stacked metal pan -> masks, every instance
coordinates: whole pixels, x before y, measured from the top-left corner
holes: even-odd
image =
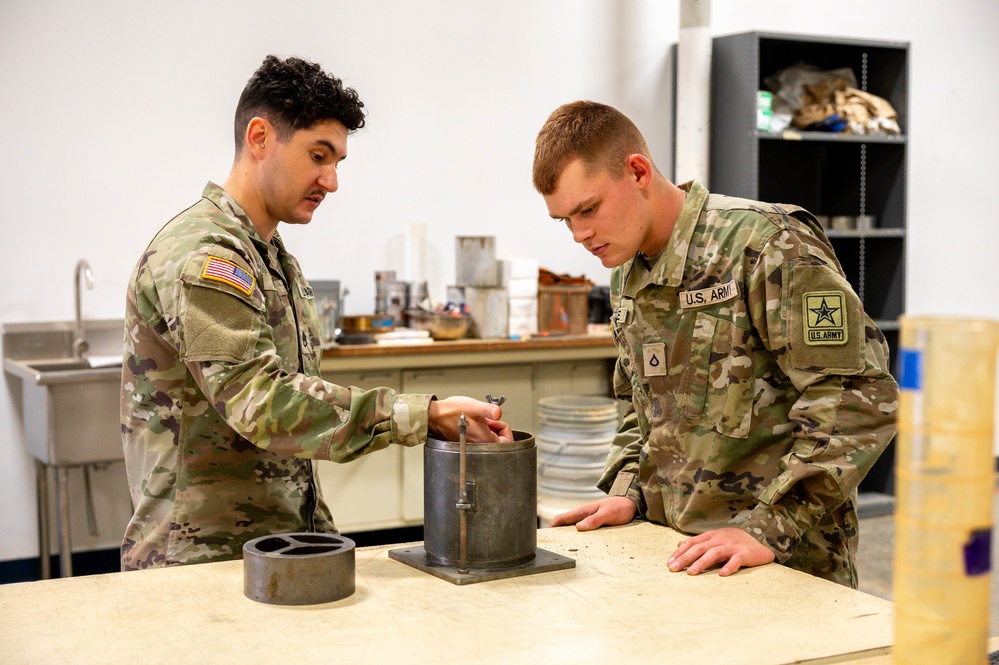
[[[536,438],[539,456],[538,471],[538,495],[574,499],[595,499],[605,494],[595,487],[602,473],[605,461],[619,424],[618,402],[610,398],[594,396],[564,395],[541,398],[538,403],[538,432]]]

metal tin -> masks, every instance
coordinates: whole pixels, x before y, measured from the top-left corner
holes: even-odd
[[[351,540],[335,534],[311,533],[287,533],[259,537],[246,542],[243,547],[244,581],[244,594],[250,599],[270,604],[289,605],[302,605],[331,602],[348,597],[355,592],[355,543]]]
[[[838,215],[830,217],[830,229],[836,231],[842,231],[857,229],[856,217],[848,215]]]
[[[316,306],[320,321],[322,343],[324,347],[331,345],[335,342],[340,328],[341,306],[341,290],[339,280],[312,280],[310,284],[314,293]]]
[[[470,336],[483,339],[499,339],[506,338],[508,334],[508,318],[509,314],[507,290],[503,287],[488,287],[466,286],[462,287],[463,295],[463,301],[468,307],[472,322]]]
[[[495,236],[458,236],[456,240],[456,269],[457,285],[462,286],[491,287],[498,286],[498,277],[495,244]]]
[[[876,228],[876,216],[864,214],[856,216],[856,228],[859,230],[870,230]]]

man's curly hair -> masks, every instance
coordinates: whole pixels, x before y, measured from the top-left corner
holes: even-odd
[[[364,106],[355,90],[344,86],[341,80],[332,74],[328,74],[317,64],[293,56],[284,60],[269,54],[247,83],[239,99],[235,114],[235,145],[237,155],[242,151],[247,124],[254,117],[263,117],[273,125],[280,139],[286,142],[294,132],[311,127],[319,121],[336,120],[343,124],[349,133],[365,126]]]

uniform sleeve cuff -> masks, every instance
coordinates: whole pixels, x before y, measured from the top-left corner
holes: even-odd
[[[760,504],[751,513],[749,518],[740,527],[763,544],[772,550],[778,563],[784,563],[791,555],[795,547],[800,540],[800,532],[794,522],[789,519],[779,510],[765,504]]]
[[[428,394],[397,393],[393,404],[391,417],[392,437],[394,443],[408,447],[424,444],[428,437],[428,418],[429,404],[436,396]]]
[[[607,492],[609,496],[622,496],[627,498],[635,504],[636,510],[636,517],[640,517],[645,515],[645,505],[644,496],[641,490],[637,470],[637,464],[635,469],[621,469],[614,478],[613,484],[608,487],[603,478],[600,488]]]

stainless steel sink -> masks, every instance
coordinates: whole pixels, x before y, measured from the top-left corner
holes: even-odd
[[[45,360],[25,364],[29,369],[37,373],[34,378],[41,384],[43,381],[42,375],[54,372],[75,372],[79,370],[88,370],[92,369],[89,362],[74,360],[70,361],[56,360],[53,361]],[[44,382],[49,382],[50,377],[46,377]]]
[[[62,577],[72,577],[72,551],[68,476],[70,468],[81,467],[84,475],[88,520],[91,532],[96,535],[96,520],[90,488],[90,467],[123,460],[119,410],[124,320],[83,320],[81,313],[81,282],[84,278],[88,288],[93,288],[93,274],[86,260],[81,258],[75,269],[75,320],[70,322],[10,323],[1,325],[4,371],[11,379],[8,384],[20,384],[20,405],[25,449],[36,458],[40,572],[42,580],[50,577],[49,488],[50,469],[55,469],[58,510],[60,568]]]
[[[75,322],[5,323],[2,327],[5,373],[18,379],[21,385],[24,443],[28,452],[46,465],[67,466],[123,460],[119,410],[121,366],[93,367],[86,357],[79,359],[74,356],[73,342],[76,337]],[[88,358],[122,356],[123,320],[95,320],[83,322],[83,333],[89,347]]]

